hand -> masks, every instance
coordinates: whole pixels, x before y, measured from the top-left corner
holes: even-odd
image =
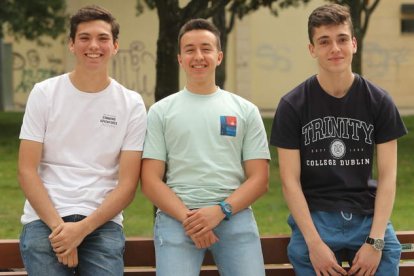
[[[66,222],[68,223],[63,223],[56,227],[49,236],[50,241],[53,249],[57,256],[63,258],[69,256],[80,244],[86,235],[84,230],[79,222]]]
[[[205,234],[197,237],[191,236],[190,236],[197,248],[201,249],[202,248],[207,248],[219,241],[218,237],[216,236],[212,230],[210,230]]]
[[[317,276],[324,276],[328,275],[332,276],[337,275],[347,275],[346,270],[339,265],[335,256],[331,249],[323,242],[319,241],[309,247],[309,253],[310,259]]]
[[[221,210],[220,206],[216,205],[202,208],[190,211],[187,214],[187,218],[183,222],[183,226],[188,236],[200,237],[216,227],[224,218],[225,216]]]
[[[78,264],[78,259],[77,248],[76,248],[70,252],[67,256],[63,257],[56,256],[58,257],[58,261],[63,264],[71,268],[73,268],[77,266]]]
[[[374,275],[379,265],[382,255],[382,251],[378,251],[368,244],[363,244],[356,254],[354,259],[352,263],[351,269],[349,271],[349,275]]]

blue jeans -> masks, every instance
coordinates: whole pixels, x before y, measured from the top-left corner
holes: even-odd
[[[342,212],[328,212],[318,211],[316,212],[311,212],[312,219],[321,238],[331,249],[335,253],[338,263],[347,262],[351,265],[354,257],[357,252],[364,243],[366,238],[370,232],[373,216],[368,214],[368,216]],[[310,261],[308,249],[302,234],[295,222],[292,216],[289,216],[288,223],[292,230],[292,234],[290,242],[288,246],[288,253],[289,259],[293,266],[296,274],[305,276],[316,275]],[[401,250],[401,246],[397,238],[391,223],[388,223],[384,237],[385,243],[380,264],[375,275],[378,276],[397,276]]]
[[[218,267],[221,276],[265,276],[263,258],[258,229],[251,209],[246,209],[232,216],[231,220],[223,220],[213,231],[220,240],[208,248],[211,252]],[[154,228],[154,238],[156,254],[156,264],[157,276],[197,276],[199,275],[206,249],[198,249],[190,238],[186,235],[181,223],[173,218],[162,212],[158,212]]]
[[[114,222],[108,222],[103,225],[87,236],[78,247],[78,257],[79,263],[76,269],[67,267],[59,262],[52,248],[48,237],[51,231],[47,225],[40,220],[36,220],[23,226],[23,230],[20,237],[20,249],[23,261],[29,276],[57,275],[58,276],[75,275],[76,271],[83,276],[98,276],[105,275],[118,276],[123,275],[124,264],[123,259],[125,240],[122,227]],[[65,222],[75,222],[81,220],[86,217],[79,215],[72,215],[63,218]]]

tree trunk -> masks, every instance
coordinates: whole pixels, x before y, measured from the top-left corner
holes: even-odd
[[[358,45],[357,51],[353,58],[352,64],[352,68],[353,72],[354,72],[361,75],[362,73],[362,63],[361,65],[363,50],[363,42],[364,34],[362,29],[361,20],[362,3],[359,1],[355,1],[353,5],[350,9],[351,17],[353,23],[354,31],[354,35],[357,41],[357,45]]]
[[[155,101],[158,101],[165,97],[178,91],[179,87],[179,67],[177,59],[177,47],[176,40],[172,40],[171,37],[178,37],[179,28],[177,23],[166,20],[160,20],[160,25],[159,34],[157,42],[157,50],[156,73]]]
[[[226,23],[225,6],[223,6],[213,17],[213,22],[215,25],[220,31],[221,49],[224,54],[224,58],[222,61],[221,65],[217,67],[216,72],[216,83],[220,88],[224,89],[225,82],[226,78],[226,69],[227,39],[228,35],[227,34]],[[221,0],[216,0],[219,1]]]

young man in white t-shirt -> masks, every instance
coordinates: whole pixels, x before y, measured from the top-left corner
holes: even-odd
[[[122,210],[133,200],[140,172],[141,155],[146,128],[146,110],[141,95],[127,89],[109,77],[109,62],[118,50],[118,40],[119,26],[109,12],[99,6],[88,6],[79,10],[71,17],[69,48],[76,60],[75,68],[72,72],[48,79],[35,85],[28,99],[20,136],[21,141],[19,155],[19,181],[26,198],[23,215],[21,220],[24,225],[20,240],[20,247],[24,263],[29,275],[72,275],[77,271],[82,275],[123,275],[123,255],[125,239],[122,228]]]
[[[178,61],[186,75],[187,81],[184,89],[154,104],[148,114],[148,127],[143,156],[142,181],[142,191],[159,208],[154,229],[157,269],[157,276],[186,276],[199,275],[202,262],[207,248],[212,253],[221,275],[226,276],[256,276],[265,275],[259,233],[250,205],[268,190],[268,161],[270,157],[266,134],[261,116],[256,106],[235,94],[220,89],[215,82],[215,69],[222,62],[223,54],[220,47],[219,32],[209,21],[202,19],[194,19],[186,23],[181,29],[178,40]],[[166,172],[166,182],[162,181]]]

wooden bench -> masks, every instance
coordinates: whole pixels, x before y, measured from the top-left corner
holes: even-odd
[[[153,241],[151,238],[135,238],[129,237],[126,241],[125,256],[124,254],[125,266],[124,275],[131,276],[155,276],[155,261]],[[265,262],[267,276],[293,276],[295,275],[287,257],[286,249],[289,241],[289,235],[275,235],[271,236],[265,236],[261,237],[262,248]],[[27,275],[24,269],[19,250],[19,244],[18,240],[0,240],[0,276],[14,276]],[[402,253],[400,265],[400,276],[414,276],[414,231],[397,231],[398,238],[403,245],[404,252]],[[218,272],[211,255],[208,253],[204,261],[201,274],[203,276],[219,276]]]

